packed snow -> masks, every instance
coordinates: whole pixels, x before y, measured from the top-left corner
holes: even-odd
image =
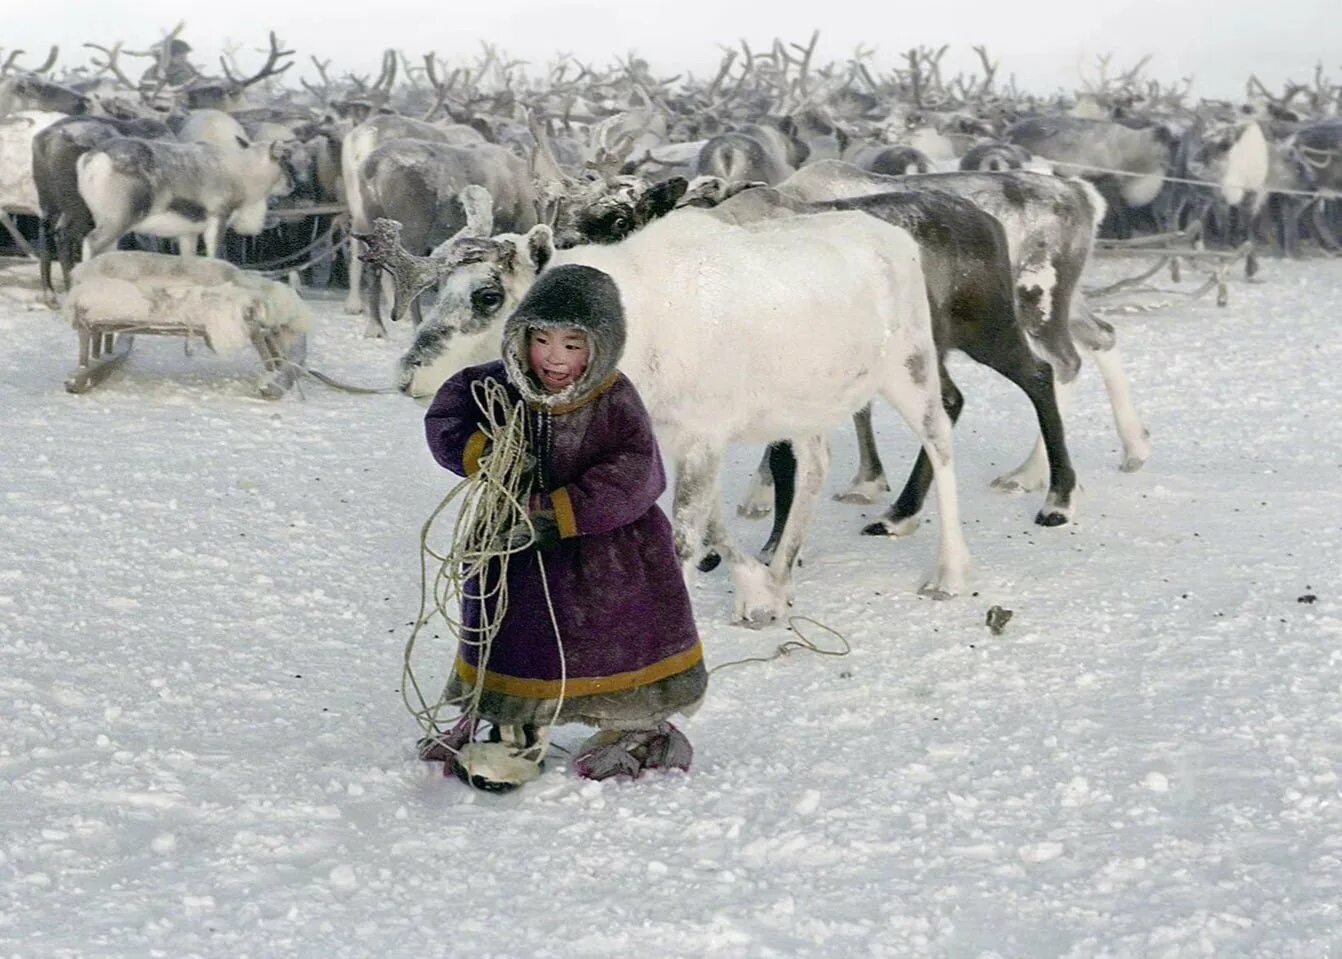
[[[876,510],[825,500],[806,545],[793,611],[840,632],[852,650],[842,658],[801,651],[716,672],[704,708],[682,724],[697,750],[693,770],[599,784],[575,778],[556,747],[540,779],[505,797],[476,793],[414,756],[418,727],[401,702],[403,649],[419,604],[419,526],[456,480],[433,464],[422,439],[422,407],[400,395],[350,395],[310,382],[276,403],[255,396],[256,356],[221,358],[172,338],[139,337],[126,366],[89,394],[68,395],[61,384],[76,360],[74,332],[36,301],[28,266],[0,268],[0,956],[24,957],[185,956],[762,957],[1318,957],[1342,951],[1342,277],[1338,260],[1266,261],[1258,282],[1233,279],[1228,307],[1166,294],[1158,311],[1110,309],[1155,452],[1141,472],[1125,474],[1099,375],[1086,367],[1066,427],[1083,487],[1076,524],[1048,530],[1031,525],[1043,493],[1003,496],[987,484],[1026,455],[1035,431],[1024,395],[961,357],[950,365],[968,400],[955,440],[962,510],[973,561],[970,592],[942,603],[915,595],[936,548],[933,524],[900,541],[856,534]],[[308,362],[340,380],[384,386],[410,331],[368,341],[334,295],[317,296]],[[770,654],[796,633],[731,626],[729,584],[721,572],[699,577],[691,590],[710,665]],[[875,419],[887,467],[901,477],[914,449],[910,433],[886,407]],[[448,635],[428,633],[416,651],[419,676],[435,689],[454,651]],[[844,488],[857,459],[851,429],[835,429],[830,493]],[[735,449],[723,482],[729,507],[744,491],[759,450]],[[1105,261],[1088,283],[1138,273],[1138,261]],[[801,619],[794,625],[819,647],[841,649],[837,637]],[[765,526],[733,517],[737,535],[761,544]],[[999,635],[984,624],[993,605],[1013,613]],[[574,725],[555,734],[569,750],[591,731]]]

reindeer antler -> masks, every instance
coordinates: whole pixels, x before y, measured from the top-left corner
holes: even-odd
[[[401,320],[415,298],[443,274],[446,261],[412,254],[407,251],[400,241],[402,226],[400,222],[384,218],[376,218],[373,223],[371,233],[354,235],[363,246],[359,259],[375,269],[387,271],[394,279],[393,319]]]
[[[106,58],[105,62],[100,63],[95,59],[91,61],[92,65],[97,68],[98,74],[107,71],[112,73],[118,80],[132,90],[138,90],[138,85],[128,77],[121,69],[118,60],[122,45],[122,41],[118,41],[110,48],[92,43],[82,44],[86,47],[103,53]]]
[[[428,111],[423,115],[422,119],[429,122],[445,105],[451,91],[457,82],[462,72],[461,68],[454,69],[445,81],[440,82],[436,56],[432,53],[424,54],[425,71],[429,82],[436,94],[435,101]]]
[[[221,57],[220,62],[226,77],[238,92],[243,90],[266,78],[278,75],[290,69],[294,64],[293,59],[277,68],[277,64],[281,57],[291,57],[295,54],[293,50],[281,50],[275,31],[270,31],[269,36],[270,46],[266,62],[258,72],[249,78],[241,79],[235,77],[231,71],[225,58]]]

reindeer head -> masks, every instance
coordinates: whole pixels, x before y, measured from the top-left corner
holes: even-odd
[[[562,228],[556,229],[556,247],[565,249],[585,243],[609,244],[618,242],[654,220],[661,218],[674,209],[687,189],[688,181],[683,177],[672,177],[659,183],[651,184],[639,177],[623,176],[608,182],[606,191],[583,203],[570,204],[566,209]]]
[[[472,185],[458,195],[468,215],[468,225],[426,257],[410,254],[399,241],[400,225],[394,221],[377,219],[372,233],[358,237],[365,245],[364,262],[390,273],[394,282],[393,318],[404,317],[413,299],[435,284],[438,291],[406,354],[400,359],[400,390],[414,397],[431,396],[447,377],[465,366],[498,358],[503,323],[555,252],[551,227],[541,224],[524,235],[505,234],[489,238],[492,222],[487,219],[492,202],[484,189]]]
[[[270,196],[281,197],[290,195],[299,187],[310,181],[310,158],[303,143],[298,140],[275,140],[268,144],[260,143],[252,145],[259,150],[264,150],[279,169],[281,175],[270,192]]]
[[[74,90],[69,87],[33,72],[24,72],[8,80],[9,95],[16,102],[23,105],[14,108],[65,113],[71,115],[86,115],[94,105],[89,97]],[[7,111],[0,109],[0,115]]]

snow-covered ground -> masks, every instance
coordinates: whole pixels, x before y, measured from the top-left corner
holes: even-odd
[[[693,772],[604,785],[575,779],[557,749],[540,780],[505,798],[476,794],[413,755],[417,727],[400,700],[402,652],[418,602],[418,527],[454,480],[432,463],[421,438],[421,407],[399,396],[351,396],[314,384],[276,403],[254,397],[254,356],[225,361],[172,339],[141,337],[127,366],[93,393],[71,396],[61,386],[76,357],[74,334],[47,310],[26,308],[15,269],[0,274],[0,956],[997,957],[1342,956],[1342,261],[1265,262],[1261,283],[1234,282],[1228,309],[1205,299],[1150,313],[1112,314],[1155,452],[1143,471],[1125,474],[1098,374],[1087,367],[1066,429],[1084,489],[1076,525],[1046,530],[1030,524],[1042,494],[1008,498],[987,485],[1026,453],[1034,430],[1024,396],[962,358],[951,365],[969,401],[956,438],[962,509],[974,562],[971,593],[940,603],[914,594],[934,555],[934,525],[903,541],[856,536],[871,510],[825,501],[798,576],[795,610],[843,632],[853,649],[845,659],[803,653],[717,672],[705,708],[683,725],[697,749]],[[383,383],[408,331],[371,342],[334,299],[320,301],[310,363],[347,381]],[[725,576],[701,576],[693,595],[710,664],[771,652],[789,632],[733,628]],[[898,473],[913,444],[888,408],[876,414],[886,460]],[[831,492],[844,486],[856,459],[850,430],[835,430]],[[434,687],[453,648],[428,635],[419,670]],[[736,451],[726,495],[738,497],[759,451]],[[1015,612],[997,637],[983,623],[993,604]],[[1138,265],[1106,263],[1094,280],[1134,274]],[[556,742],[570,748],[589,731],[566,726]],[[740,534],[759,542],[764,527],[735,519]]]

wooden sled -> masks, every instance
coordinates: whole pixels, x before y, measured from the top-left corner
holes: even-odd
[[[62,310],[79,336],[79,365],[64,382],[68,392],[81,393],[94,388],[125,362],[137,334],[199,338],[220,355],[230,355],[250,343],[261,359],[262,371],[256,386],[261,397],[278,400],[294,384],[306,359],[307,333],[311,326],[310,310],[289,287],[216,260],[184,259],[148,253],[123,251],[104,254],[78,266]]]
[[[64,386],[68,392],[77,394],[89,391],[104,381],[124,363],[132,348],[136,334],[179,336],[201,335],[201,331],[179,326],[166,327],[114,324],[77,324],[79,357],[76,369],[65,379]],[[294,384],[306,359],[307,334],[300,335],[286,353],[275,334],[254,330],[252,336],[252,343],[262,361],[263,371],[258,378],[257,387],[260,396],[272,400],[282,398]]]

